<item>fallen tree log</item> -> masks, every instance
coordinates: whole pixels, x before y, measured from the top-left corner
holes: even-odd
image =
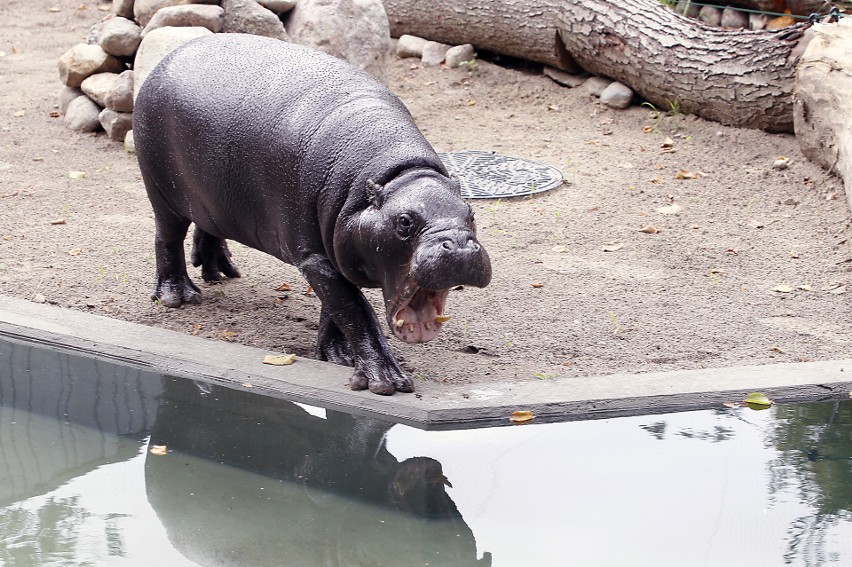
[[[798,67],[796,94],[794,109],[795,130],[803,154],[808,158],[835,172],[843,179],[848,203],[852,211],[852,97],[852,20],[846,18],[836,24],[814,25],[813,37],[803,55]]]
[[[793,132],[792,94],[795,74],[795,49],[808,24],[802,24],[779,30],[756,31],[713,28],[675,13],[655,0],[633,0],[626,2],[611,0],[509,0],[487,3],[476,0],[442,0],[427,3],[416,0],[384,0],[393,35],[410,34],[450,44],[471,43],[478,48],[527,59],[569,71],[572,58],[587,71],[617,80],[631,87],[648,101],[663,108],[675,105],[682,112],[691,113],[729,125],[762,129],[775,132]]]

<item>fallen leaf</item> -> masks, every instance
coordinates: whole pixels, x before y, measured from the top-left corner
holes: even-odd
[[[738,251],[735,249],[728,249],[724,252],[727,254],[734,255],[739,255]]]
[[[70,171],[69,173],[69,177],[73,179],[82,179],[86,177],[86,172],[78,171]]]
[[[246,388],[253,388],[253,385],[250,383],[242,383],[241,385]]]
[[[649,180],[649,182],[653,184],[661,184],[664,182],[661,178],[657,177],[655,177]]]
[[[291,290],[290,286],[286,283],[282,283],[281,285],[276,288],[275,287],[275,291],[291,291]]]
[[[509,419],[514,423],[525,423],[533,420],[534,416],[532,412],[528,410],[519,410],[512,413]]]
[[[749,408],[757,410],[766,409],[774,404],[764,393],[758,392],[753,392],[747,396],[744,402]]]
[[[639,232],[650,234],[656,234],[660,232],[660,230],[655,227],[651,225],[647,225],[640,228]]]
[[[150,453],[154,455],[161,456],[166,455],[168,452],[167,445],[153,445],[149,450]]]
[[[239,333],[238,331],[231,331],[225,330],[227,331],[223,331],[223,335],[226,340],[231,341],[235,338],[236,338]]]
[[[656,127],[652,126],[648,125],[648,126],[643,127],[642,131],[647,134],[648,133],[654,132],[655,128]]]
[[[796,251],[791,251],[790,253],[790,257],[794,259],[799,259],[800,257],[799,253],[795,252]]]
[[[773,288],[773,291],[781,293],[790,293],[794,291],[794,290],[795,289],[790,286],[786,285],[780,285]]]
[[[466,106],[474,106],[476,103],[476,101],[472,99],[468,99],[466,102]]]
[[[62,10],[58,7],[55,6],[48,9],[49,12],[56,13],[60,12]]]
[[[309,285],[306,290],[305,293],[305,295],[310,295],[314,294],[314,289]]]
[[[33,297],[33,302],[38,303],[44,303],[47,301],[46,300],[45,296],[39,293],[36,293]]]
[[[615,244],[607,245],[603,247],[603,251],[608,252],[614,252],[620,250],[624,247],[624,243],[617,243]]]
[[[556,105],[550,104],[547,106],[547,110],[552,111],[558,111],[559,109],[560,108]]]
[[[829,293],[836,294],[836,295],[843,294],[847,292],[847,286],[840,286],[829,291]]]
[[[562,245],[557,245],[552,248],[553,253],[554,252],[561,253],[566,251],[567,250],[566,246]]]
[[[81,254],[82,253],[82,249],[71,249],[73,250],[69,250],[68,254],[73,256],[77,256]]]
[[[698,171],[692,172],[684,169],[680,169],[675,175],[675,178],[684,180],[695,179],[699,179],[704,175]]]
[[[542,288],[544,287],[544,283],[540,282],[534,282],[530,284],[533,288]]]
[[[61,114],[57,111],[52,111],[49,113],[49,117],[53,118],[57,118],[61,117]]]
[[[755,219],[749,219],[747,222],[748,226],[759,229],[764,228],[765,224],[762,222]]]
[[[263,360],[264,364],[281,366],[285,365],[289,365],[293,364],[296,360],[296,354],[286,354],[284,355],[266,355]]]
[[[63,218],[58,218],[53,220],[49,221],[49,224],[54,225],[65,225],[67,221]]]
[[[202,329],[202,325],[200,324],[193,324],[192,326],[193,330],[191,332],[192,335],[198,335],[201,329]]]
[[[666,137],[660,145],[660,147],[665,149],[668,148],[672,148],[674,145],[674,141],[671,137]]]
[[[776,346],[772,347],[771,346],[770,351],[771,351],[779,353],[784,354],[784,351],[780,348]]]
[[[812,291],[812,286],[805,284],[803,285],[801,285],[797,286],[797,289],[804,291]]]
[[[657,213],[665,215],[677,215],[683,210],[681,206],[677,204],[671,204],[671,205],[660,207],[656,209]]]
[[[734,409],[743,407],[742,406],[742,404],[738,402],[724,402],[722,405],[729,408],[734,408]]]
[[[14,118],[15,117],[24,117],[26,114],[26,110],[20,110],[13,113]]]

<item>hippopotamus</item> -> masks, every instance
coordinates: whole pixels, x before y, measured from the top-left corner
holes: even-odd
[[[461,197],[461,189],[415,124],[404,104],[384,85],[346,62],[312,49],[264,37],[238,34],[218,34],[189,41],[166,56],[144,81],[135,103],[133,126],[138,162],[155,217],[156,280],[153,298],[170,307],[201,303],[201,291],[188,275],[183,245],[190,223],[195,223],[191,260],[207,283],[240,276],[225,240],[234,240],[296,266],[321,300],[316,357],[321,360],[355,366],[349,387],[385,395],[414,391],[413,382],[394,358],[376,315],[360,288],[381,288],[390,332],[409,344],[433,339],[446,321],[445,305],[449,289],[461,285],[486,287],[492,278],[489,256],[477,238],[473,210]]]

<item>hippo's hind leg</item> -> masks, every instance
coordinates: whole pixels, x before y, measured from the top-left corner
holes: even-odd
[[[156,234],[155,239],[155,252],[157,269],[155,289],[151,299],[158,300],[164,305],[170,307],[178,307],[183,303],[197,304],[201,302],[201,293],[197,286],[192,282],[187,273],[184,249],[184,242],[190,221],[176,216],[170,212],[162,209],[155,209]]]
[[[204,231],[196,226],[193,237],[193,245],[191,253],[191,260],[194,267],[202,266],[202,277],[205,282],[221,282],[223,276],[230,278],[236,278],[240,277],[239,269],[231,262],[231,253],[224,238],[214,236]]]
[[[320,314],[316,353],[316,359],[342,365],[349,366],[354,366],[354,357],[348,340],[341,330],[336,325],[328,310],[323,306]]]

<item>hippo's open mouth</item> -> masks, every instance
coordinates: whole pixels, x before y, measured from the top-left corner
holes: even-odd
[[[388,322],[395,336],[405,342],[410,343],[426,342],[438,335],[443,325],[450,318],[444,315],[444,307],[449,290],[428,290],[417,286],[413,291],[400,298],[398,303],[388,312],[389,318]]]

